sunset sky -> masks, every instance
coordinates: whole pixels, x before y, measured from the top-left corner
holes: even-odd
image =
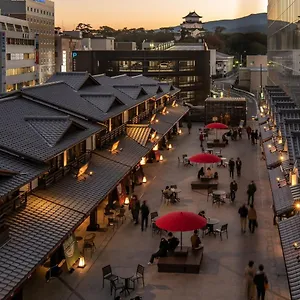
[[[230,19],[245,16],[253,13],[266,12],[267,8],[267,0],[172,0],[98,0],[54,0],[56,13],[56,25],[61,27],[65,30],[70,30],[75,28],[79,22],[90,23],[95,29],[102,25],[106,25],[118,29],[126,27],[130,28],[139,27],[143,27],[147,29],[154,29],[163,27],[179,25],[183,17],[190,11],[194,11],[203,16],[202,22],[223,19]]]

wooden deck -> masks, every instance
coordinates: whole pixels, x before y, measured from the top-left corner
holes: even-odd
[[[203,258],[203,248],[198,250],[192,250],[190,247],[186,256],[172,256],[159,258],[157,266],[158,266],[158,272],[175,273],[182,273],[199,274],[200,270],[200,266]]]

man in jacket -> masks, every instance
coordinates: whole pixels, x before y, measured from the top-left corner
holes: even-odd
[[[239,208],[238,212],[240,216],[241,228],[241,232],[244,233],[246,232],[246,227],[248,212],[248,210],[245,204],[244,204]]]
[[[203,133],[199,128],[200,132],[199,133],[200,147],[203,147],[204,135]]]
[[[238,191],[238,186],[235,180],[233,180],[230,184],[230,198],[232,202],[234,202],[236,195],[237,189]]]
[[[234,171],[235,163],[232,157],[229,161],[228,166],[229,164],[229,170],[230,176],[233,180],[234,176]]]
[[[257,293],[257,300],[264,300],[265,298],[265,294],[266,286],[268,283],[268,279],[265,273],[264,272],[264,267],[261,263],[261,265],[259,265],[259,269],[254,278],[254,284],[256,285]]]
[[[250,181],[252,182],[248,185],[247,195],[248,193],[248,205],[253,204],[254,204],[254,195],[257,189],[255,184],[254,181]]]
[[[146,230],[148,226],[148,222],[149,212],[150,214],[149,208],[146,203],[146,201],[143,201],[143,203],[140,209],[141,211],[141,231],[144,231],[144,227],[145,229]]]
[[[161,238],[161,241],[159,246],[159,250],[157,252],[153,253],[150,260],[148,264],[149,265],[153,264],[155,258],[164,257],[166,258],[169,247],[168,241],[164,238]]]
[[[179,244],[179,240],[178,238],[174,236],[172,232],[169,232],[168,235],[168,242],[169,246],[168,251],[172,253],[172,251],[173,253]]]
[[[236,165],[237,175],[239,178],[241,175],[241,171],[242,163],[239,157],[238,157],[235,164]]]
[[[256,211],[253,205],[251,204],[249,209],[248,212],[249,229],[250,232],[253,233],[255,232],[255,229],[257,225],[257,216]]]

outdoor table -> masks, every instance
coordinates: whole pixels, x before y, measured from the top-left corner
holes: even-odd
[[[222,157],[221,158],[220,166],[226,167],[225,162],[227,159],[228,158]]]
[[[213,192],[213,196],[217,196],[213,199],[213,201],[216,200],[215,202],[220,203],[220,202],[225,203],[224,199],[226,196],[226,191],[220,190],[216,190],[214,191]]]
[[[122,279],[124,279],[124,287],[121,291],[120,293],[124,293],[125,297],[128,293],[128,296],[133,289],[134,291],[134,288],[130,286],[130,279],[134,276],[134,272],[130,269],[132,268],[120,268],[120,272],[117,273],[117,276]]]
[[[211,233],[215,234],[214,229],[214,225],[217,225],[220,221],[218,219],[214,218],[207,218],[207,227],[208,231],[207,231],[206,235],[210,235]]]
[[[211,154],[213,154],[213,150],[215,149],[211,148],[207,148],[206,151],[207,152]]]

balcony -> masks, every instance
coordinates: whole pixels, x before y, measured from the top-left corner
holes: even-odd
[[[126,134],[126,124],[122,124],[122,125],[109,132],[101,138],[101,146],[102,146],[109,143],[113,141],[118,137],[122,135]]]
[[[50,185],[58,181],[68,173],[71,171],[74,171],[74,173],[78,172],[78,169],[85,164],[90,161],[91,157],[91,152],[89,151],[85,153],[84,153],[77,157],[71,162],[64,167],[62,167],[56,171],[52,171],[50,170],[48,174],[46,174],[41,178],[38,185],[45,189]]]
[[[19,192],[21,193],[17,196],[4,202],[2,205],[0,201],[0,228],[1,226],[1,218],[6,215],[7,215],[12,211],[16,211],[25,207],[26,207],[27,201],[27,192]]]
[[[144,120],[148,118],[149,118],[150,114],[150,110],[145,110],[145,111],[141,113],[137,116],[133,118],[130,122],[130,123],[135,124],[139,124]]]

